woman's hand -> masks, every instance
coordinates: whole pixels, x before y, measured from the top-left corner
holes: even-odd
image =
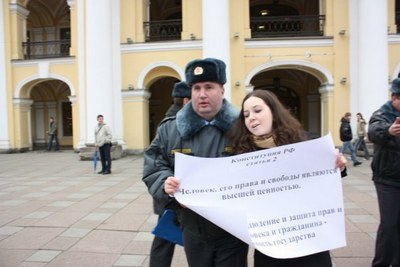
[[[343,154],[339,152],[339,149],[336,149],[336,163],[335,161],[336,168],[340,168],[340,171],[343,171],[346,167],[347,160],[346,159],[343,155]]]
[[[179,179],[175,177],[171,176],[165,180],[164,187],[164,192],[169,195],[172,196],[174,195],[174,193],[179,191],[180,183]]]

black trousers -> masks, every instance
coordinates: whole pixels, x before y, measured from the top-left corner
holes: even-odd
[[[59,144],[57,134],[52,134],[51,133],[50,138],[48,145],[47,150],[51,150],[53,141],[55,142],[55,150],[59,150]]]
[[[105,143],[103,146],[99,147],[100,156],[101,160],[102,168],[102,172],[109,171],[111,171],[111,144],[109,143]]]
[[[204,241],[184,230],[184,248],[188,263],[190,267],[247,267],[247,263],[248,245],[235,237],[231,235],[215,240]]]
[[[153,241],[150,254],[150,262],[149,267],[170,267],[171,265],[175,247],[175,244],[169,241],[156,236],[155,236],[153,240]]]
[[[257,250],[255,250],[254,257],[254,267],[332,267],[332,263],[329,251],[322,252],[302,257],[286,259],[278,259],[267,256],[263,254]]]
[[[149,267],[170,267],[171,265],[175,247],[175,243],[169,241],[165,239],[161,238],[157,236],[154,236],[154,237],[151,248],[150,255],[150,260]],[[158,220],[160,220],[161,216],[162,215],[159,215]]]
[[[400,267],[400,187],[393,186],[376,183],[375,184],[378,200],[380,215],[380,222],[377,233],[375,249],[375,256],[372,263],[372,267],[386,267],[390,266],[396,267]]]

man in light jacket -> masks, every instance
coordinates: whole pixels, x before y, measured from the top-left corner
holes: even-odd
[[[102,168],[103,169],[97,173],[100,174],[106,175],[111,173],[111,156],[112,136],[110,127],[105,123],[104,124],[104,119],[103,115],[98,115],[97,118],[98,123],[96,127],[95,128],[95,142],[96,150],[98,147],[100,154]]]

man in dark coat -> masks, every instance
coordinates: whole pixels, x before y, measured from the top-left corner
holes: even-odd
[[[49,129],[48,134],[50,139],[48,144],[47,151],[51,151],[53,140],[55,143],[55,150],[58,151],[59,149],[58,133],[57,128],[57,124],[54,119],[54,117],[50,117],[49,121],[50,121],[49,125]]]
[[[147,186],[151,195],[158,201],[174,201],[173,194],[179,190],[179,179],[174,176],[174,152],[185,153],[200,157],[221,157],[229,155],[229,150],[227,134],[237,119],[238,110],[224,99],[224,85],[226,81],[226,67],[223,61],[213,58],[207,58],[189,62],[186,67],[185,72],[186,81],[192,90],[191,101],[180,110],[175,117],[168,118],[159,125],[156,136],[144,155],[144,161],[143,180]],[[247,267],[247,261],[248,245],[216,225],[189,209],[178,205],[176,209],[183,229],[184,248],[189,267],[215,267],[219,266],[240,267]]]
[[[158,236],[154,236],[150,253],[150,262],[149,267],[170,267],[172,260],[175,247],[175,243],[169,241]],[[165,115],[167,117],[171,117],[175,116],[178,111],[186,104],[190,101],[191,95],[191,88],[184,82],[176,82],[172,91],[172,95],[174,102],[167,111]],[[168,207],[171,201],[165,202],[153,200],[153,209],[155,214],[159,215],[159,220],[164,212]]]
[[[174,103],[170,106],[165,115],[165,117],[175,116],[178,111],[186,104],[190,101],[191,95],[191,88],[185,83],[187,82],[176,82],[174,86],[172,93],[173,101]]]
[[[391,91],[391,100],[386,102],[383,106],[373,113],[370,119],[368,133],[369,139],[374,145],[374,154],[372,163],[373,179],[377,194],[380,214],[380,224],[378,230],[376,239],[375,256],[372,263],[372,267],[380,267],[387,266],[400,267],[400,79],[398,78],[392,82]]]

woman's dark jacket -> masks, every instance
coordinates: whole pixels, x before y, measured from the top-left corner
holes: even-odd
[[[341,141],[346,142],[346,141],[350,141],[353,139],[352,130],[350,124],[350,123],[344,116],[341,120],[340,133],[340,137]]]
[[[373,173],[373,180],[378,183],[396,186],[400,187],[400,137],[390,135],[388,131],[390,127],[396,119],[396,117],[400,117],[400,112],[393,108],[391,101],[387,101],[381,108],[374,112],[369,121],[368,135],[369,139],[374,145],[374,153],[373,160],[371,165]]]
[[[177,113],[176,117],[171,117],[166,119],[159,125],[156,136],[144,154],[144,167],[142,179],[147,186],[150,193],[155,201],[159,202],[161,207],[172,201],[164,191],[164,183],[168,176],[174,176],[174,166],[175,162],[174,153],[179,152],[199,157],[222,157],[230,155],[228,147],[228,140],[226,135],[236,120],[238,115],[238,111],[231,104],[224,100],[222,108],[212,121],[207,121],[197,115],[193,109],[191,102],[186,105]],[[230,235],[225,231],[219,227],[187,208],[178,207],[177,213],[184,231],[188,231],[202,240],[218,239]]]

